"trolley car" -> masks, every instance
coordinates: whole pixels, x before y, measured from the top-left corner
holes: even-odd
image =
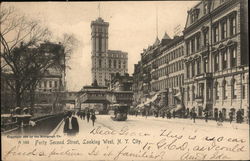
[[[112,120],[117,121],[125,121],[127,120],[127,116],[129,108],[129,106],[125,104],[113,104],[109,106],[111,107],[110,108],[109,112],[112,116],[111,115]]]

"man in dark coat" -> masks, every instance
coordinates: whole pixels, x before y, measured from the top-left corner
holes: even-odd
[[[233,120],[233,112],[231,111],[229,112],[230,124],[231,124]]]
[[[79,125],[77,119],[77,118],[72,116],[72,112],[70,111],[68,112],[68,116],[65,120],[64,131],[65,134],[66,132],[68,136],[72,136],[76,135],[79,131]]]
[[[87,122],[89,122],[90,116],[90,112],[88,110],[87,115]]]
[[[173,118],[175,118],[176,114],[175,110],[173,110]]]
[[[94,123],[96,119],[95,113],[93,112],[91,116],[92,124],[94,127]]]
[[[222,122],[224,121],[222,112],[220,110],[219,112],[219,121]]]
[[[214,114],[215,120],[217,123],[218,119],[218,111],[215,111]]]
[[[208,115],[209,115],[207,110],[206,109],[204,113],[205,117],[205,122],[208,122]]]

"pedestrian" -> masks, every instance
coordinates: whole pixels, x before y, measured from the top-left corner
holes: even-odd
[[[193,121],[195,124],[195,120],[197,115],[195,111],[195,109],[192,113],[193,117]]]
[[[218,121],[218,113],[217,109],[214,113],[214,117],[216,122]]]
[[[64,129],[64,133],[65,133],[69,136],[75,136],[79,131],[79,125],[76,117],[72,116],[72,112],[70,111],[69,110],[67,118],[65,120]]]
[[[231,124],[233,120],[233,112],[231,111],[229,112],[230,124]]]
[[[86,115],[84,110],[82,113],[83,120],[85,120],[85,117]]]
[[[176,114],[175,110],[173,110],[173,118],[175,118]]]
[[[208,122],[208,111],[206,110],[204,114],[205,116],[205,122]]]
[[[138,111],[135,112],[136,118],[138,114]]]
[[[241,110],[238,110],[237,113],[237,117],[236,115],[237,119],[237,123],[242,123],[243,122],[243,118]]]
[[[165,118],[165,112],[163,110],[162,117],[163,118]]]
[[[193,111],[191,109],[190,114],[190,118],[192,121],[193,117]]]
[[[221,111],[219,111],[219,121],[222,122],[223,122],[223,115]]]
[[[96,119],[95,113],[93,112],[91,116],[91,118],[93,126],[94,126],[94,123]]]
[[[90,116],[90,112],[88,110],[87,112],[87,122],[89,122]]]

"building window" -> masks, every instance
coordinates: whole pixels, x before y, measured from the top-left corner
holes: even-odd
[[[213,33],[214,38],[214,43],[219,41],[219,29],[218,25],[215,25],[213,29],[213,30],[214,35]]]
[[[224,50],[222,53],[222,59],[223,57],[222,64],[222,68],[223,70],[227,68],[227,50]]]
[[[236,82],[234,78],[232,81],[232,98],[235,99],[237,98],[236,91]]]
[[[199,83],[199,91],[198,96],[203,98],[204,88],[204,83]]]
[[[100,34],[99,39],[99,52],[103,51],[102,50],[102,38]]]
[[[224,79],[222,86],[223,98],[224,100],[227,99],[227,90],[225,89],[227,89],[226,85],[226,81]]]
[[[41,82],[39,82],[39,88],[41,88]]]
[[[207,46],[209,42],[208,37],[208,31],[205,31],[204,34],[204,46],[206,47]]]
[[[44,88],[47,88],[47,81],[44,81]]]
[[[190,90],[188,86],[187,89],[187,101],[190,101]]]
[[[231,36],[236,34],[236,16],[232,16],[234,17],[231,17],[230,22],[230,34]]]
[[[103,60],[99,59],[99,66],[101,69],[102,65],[102,61]]]
[[[192,77],[196,76],[195,75],[195,61],[193,61],[192,64],[191,69],[192,67]]]
[[[216,54],[214,57],[214,70],[215,72],[219,70],[219,54]]]
[[[192,86],[192,100],[196,99],[195,98],[195,86]]]
[[[226,1],[224,0],[220,0],[220,3],[224,3]]]
[[[236,67],[237,63],[236,54],[236,47],[233,47],[231,50],[231,65],[232,67]]]
[[[216,82],[215,85],[214,89],[215,87],[215,99],[218,100],[219,99],[218,88],[218,82]]]
[[[221,34],[221,38],[222,40],[226,38],[227,36],[227,22],[225,21],[223,21],[221,25],[221,31],[222,29]]]
[[[186,67],[187,71],[186,69],[187,73],[187,78],[190,78],[190,70],[189,72],[190,68],[188,63],[187,62]]]
[[[208,4],[206,2],[204,5],[204,14],[207,14],[208,12]]]
[[[208,58],[204,58],[204,73],[207,73],[208,71]]]
[[[191,40],[191,53],[195,52],[195,39],[193,37]]]
[[[119,60],[118,68],[121,68],[121,61]]]
[[[246,85],[242,84],[242,99],[245,99],[245,86]]]
[[[200,34],[198,34],[196,38],[196,44],[197,52],[200,48]]]
[[[52,81],[49,81],[49,86],[51,89],[52,85]]]
[[[116,68],[116,60],[113,61],[114,65],[114,68]]]
[[[190,53],[190,44],[189,43],[191,42],[187,41],[186,45],[187,51],[187,55],[191,54]]]
[[[200,59],[198,59],[197,62],[197,75],[201,74],[200,73],[200,68],[201,62],[200,64]]]
[[[54,82],[54,87],[57,88],[57,81]]]
[[[111,68],[111,59],[109,59],[109,68]]]

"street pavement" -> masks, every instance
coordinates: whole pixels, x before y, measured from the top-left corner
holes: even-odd
[[[205,120],[197,119],[195,123],[190,119],[183,119],[179,118],[171,119],[150,116],[146,118],[141,116],[130,116],[129,114],[127,121],[113,121],[110,115],[96,115],[97,119],[94,126],[92,125],[92,121],[83,120],[76,116],[79,123],[79,133],[74,137],[70,137],[70,140],[80,140],[79,145],[72,144],[72,146],[67,145],[67,147],[75,148],[81,151],[87,160],[104,160],[102,159],[111,160],[205,160],[221,160],[240,159],[244,160],[249,157],[249,127],[247,123],[238,124],[234,122],[231,124],[228,122],[223,122],[222,125],[218,125],[214,120],[209,120],[206,123]],[[63,133],[64,121],[61,122],[50,135],[60,136],[58,138],[68,138],[68,136]],[[106,154],[110,151],[112,151],[112,155]],[[157,159],[151,158],[156,157]]]
[[[212,120],[208,120],[206,123],[204,119],[196,119],[194,124],[193,122],[194,121],[189,118],[185,119],[181,118],[169,119],[160,117],[156,118],[152,116],[145,117],[128,115],[128,119],[125,121],[114,121],[112,120],[110,115],[96,115],[97,119],[93,128],[92,123],[92,121],[87,122],[87,119],[83,120],[76,116],[75,117],[77,118],[79,125],[79,134],[84,134],[82,135],[89,133],[94,127],[98,127],[98,126],[107,128],[113,130],[118,130],[122,127],[128,127],[129,129],[138,130],[153,130],[161,128],[164,128],[176,130],[180,129],[193,130],[198,130],[210,133],[215,133],[226,132],[232,133],[241,131],[247,133],[249,129],[249,125],[245,123],[239,124],[235,122],[230,123],[228,122],[223,122],[222,125],[218,125],[217,121]],[[64,121],[62,121],[51,133],[51,135],[58,134],[63,135],[63,131]]]

